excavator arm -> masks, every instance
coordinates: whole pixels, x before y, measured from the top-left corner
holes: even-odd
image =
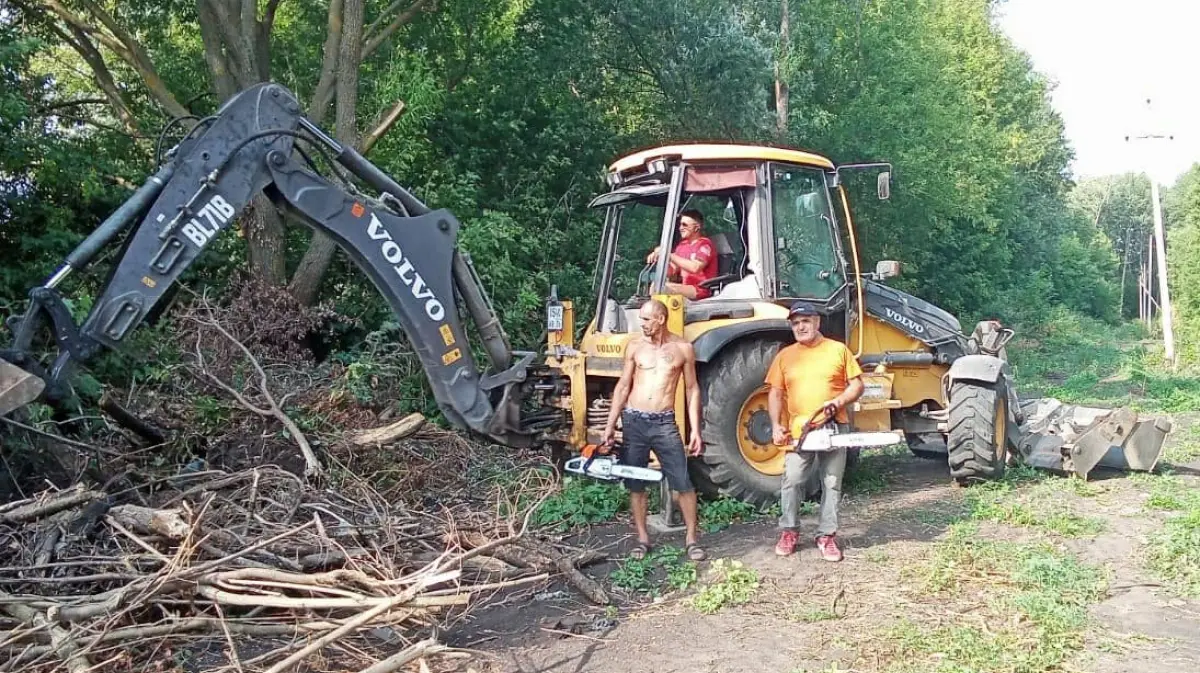
[[[532,429],[523,426],[519,409],[533,353],[521,353],[517,361],[469,260],[456,246],[460,222],[447,210],[431,210],[355,150],[341,145],[301,115],[299,103],[290,91],[272,82],[245,89],[200,125],[173,152],[169,161],[70,254],[61,268],[43,286],[31,290],[27,313],[9,320],[15,341],[0,357],[45,382],[16,381],[13,368],[0,366],[0,414],[16,405],[3,399],[7,387],[13,396],[62,396],[71,363],[89,360],[101,347],[116,348],[151,314],[170,288],[213,240],[234,223],[260,192],[315,230],[331,237],[369,278],[387,300],[420,359],[440,408],[452,423],[510,445],[528,444]],[[77,327],[56,287],[72,272],[87,265],[96,254],[132,225],[118,263],[82,325]],[[316,172],[298,140],[304,140],[380,195],[368,198],[346,179],[337,184]],[[481,372],[472,355],[457,304],[459,297],[476,326],[490,361],[490,373]],[[34,336],[48,321],[60,352],[52,365],[43,368],[32,352]]]

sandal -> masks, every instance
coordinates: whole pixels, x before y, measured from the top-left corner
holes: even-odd
[[[697,562],[705,560],[707,556],[706,552],[700,547],[698,543],[687,545],[686,550],[689,560],[695,561]]]
[[[629,556],[631,559],[638,560],[642,560],[647,556],[651,549],[651,545],[647,543],[638,542],[636,546],[630,551]]]

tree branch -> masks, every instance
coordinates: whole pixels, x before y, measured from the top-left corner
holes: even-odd
[[[228,58],[222,47],[221,22],[210,3],[200,0],[197,4],[198,17],[206,62],[214,79],[215,92],[220,102],[224,102],[236,94],[238,87],[237,81],[231,70]]]
[[[67,24],[74,37],[68,35],[52,22],[48,22],[48,28],[80,55],[92,71],[92,77],[124,128],[121,132],[133,137],[140,137],[140,131],[136,119],[126,103],[111,74],[103,57],[84,32],[72,24]],[[108,128],[97,122],[89,122],[100,127]]]
[[[132,61],[132,55],[124,45],[116,38],[108,35],[66,7],[56,0],[42,0],[43,4],[73,29],[92,36],[101,44],[112,50],[125,61]]]
[[[228,54],[228,58],[232,59],[234,67],[230,69],[233,76],[239,87],[244,87],[248,85],[247,77],[251,71],[250,55],[238,30],[238,23],[237,19],[223,0],[199,0],[198,4],[206,5],[216,20],[215,25],[220,36],[220,42]]]
[[[209,372],[204,368],[198,336],[196,349],[202,373],[212,381],[232,396],[245,408],[259,415],[273,417],[280,421],[298,445],[306,463],[306,477],[322,473],[322,467],[306,438],[299,428],[281,408],[271,393],[267,375],[258,361],[244,344],[230,333],[213,318],[203,319],[192,317],[193,322],[214,329],[240,350],[258,374],[260,391],[268,405],[265,409],[251,403],[239,392]]]
[[[272,30],[277,9],[281,3],[281,0],[268,0],[264,13],[264,16],[261,24],[263,28],[264,33],[269,35]]]
[[[412,20],[420,10],[429,0],[415,0],[412,5],[385,27],[379,30],[373,35],[364,35],[365,41],[360,57],[365,60],[386,40],[392,36],[398,29]]]
[[[80,99],[61,101],[44,105],[38,108],[38,113],[46,113],[58,109],[85,105],[98,104],[105,104],[109,103],[108,98],[80,98]]]
[[[132,57],[130,63],[141,75],[144,83],[161,105],[174,117],[189,115],[189,111],[171,93],[158,73],[143,46],[104,9],[92,0],[81,0],[85,7],[123,43]]]
[[[389,131],[402,115],[406,107],[404,100],[398,100],[392,107],[378,117],[373,129],[365,135],[359,148],[360,153],[364,155],[368,154],[373,146]]]
[[[170,92],[143,48],[131,35],[120,26],[110,14],[91,0],[81,0],[85,7],[95,16],[97,20],[111,31],[115,37],[107,35],[101,30],[70,10],[57,0],[40,0],[42,4],[77,31],[92,36],[101,44],[109,48],[139,73],[145,86],[164,109],[173,116],[185,116],[190,113]]]
[[[337,70],[338,48],[340,43],[342,27],[343,5],[343,0],[331,0],[327,16],[327,34],[323,49],[323,56],[321,74],[310,105],[308,116],[314,123],[320,124],[323,120],[333,96]]]
[[[257,43],[257,50],[256,55],[262,71],[260,75],[264,80],[268,79],[269,72],[271,36],[277,10],[281,0],[268,0],[263,17],[258,26]]]

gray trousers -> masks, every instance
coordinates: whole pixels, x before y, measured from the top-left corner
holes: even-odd
[[[838,530],[838,509],[847,457],[847,448],[841,448],[828,451],[818,452],[795,451],[786,453],[781,488],[781,516],[779,520],[779,529],[798,532],[798,509],[806,494],[806,486],[814,466],[820,471],[822,491],[816,536],[832,535]]]

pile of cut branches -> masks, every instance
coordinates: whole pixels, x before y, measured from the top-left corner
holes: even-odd
[[[437,628],[482,601],[476,599],[519,586],[533,588],[560,572],[594,601],[607,602],[603,590],[576,569],[598,556],[541,543],[526,534],[530,513],[553,489],[545,474],[532,470],[524,486],[530,506],[507,517],[456,519],[453,508],[421,513],[382,496],[362,479],[344,478],[337,489],[315,487],[290,472],[267,466],[233,473],[218,471],[186,472],[118,493],[82,487],[48,492],[0,507],[0,659],[0,670],[49,671],[181,670],[176,659],[206,659],[199,670],[281,672],[304,660],[310,671],[324,667],[385,673],[428,655],[456,656],[437,642]]]

